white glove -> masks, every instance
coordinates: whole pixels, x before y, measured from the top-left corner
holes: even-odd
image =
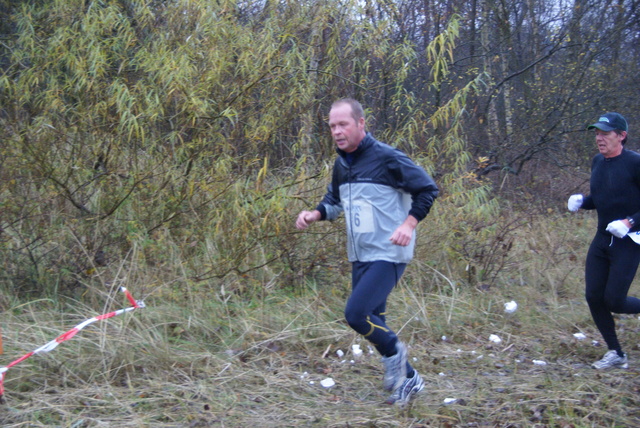
[[[616,220],[608,224],[606,230],[616,237],[618,238],[622,238],[627,235],[630,229],[620,220]]]
[[[577,212],[582,205],[583,201],[583,195],[581,194],[574,194],[569,197],[568,204],[568,210],[572,212]]]

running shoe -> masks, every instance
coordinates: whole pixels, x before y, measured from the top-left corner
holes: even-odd
[[[383,385],[384,389],[388,391],[394,391],[400,386],[406,377],[407,363],[407,350],[405,346],[402,342],[398,341],[396,345],[397,354],[389,357],[382,357],[382,361],[385,369]]]
[[[603,357],[602,359],[593,363],[592,367],[596,369],[619,368],[628,368],[628,361],[626,353],[621,358],[615,350],[609,350]]]
[[[405,406],[414,396],[424,388],[424,382],[418,372],[414,370],[414,376],[411,378],[406,378],[400,387],[396,388],[386,401],[386,404],[395,404],[401,407]]]

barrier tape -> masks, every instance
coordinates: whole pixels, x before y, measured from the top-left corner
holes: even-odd
[[[26,354],[19,358],[13,361],[5,367],[0,367],[0,399],[4,394],[4,380],[6,372],[12,367],[29,358],[34,355],[41,353],[48,352],[56,348],[59,344],[72,338],[85,327],[97,321],[108,319],[139,308],[144,308],[145,306],[143,301],[136,301],[125,287],[121,287],[121,291],[125,294],[132,306],[101,315],[88,319],[77,325],[73,328],[62,334],[55,339],[35,350]]]

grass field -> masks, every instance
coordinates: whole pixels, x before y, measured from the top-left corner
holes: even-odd
[[[584,301],[582,271],[589,233],[569,237],[555,235],[541,225],[522,231],[497,282],[479,288],[458,282],[447,266],[432,267],[422,250],[390,297],[388,321],[410,347],[410,358],[427,383],[422,393],[405,409],[384,404],[380,358],[343,322],[342,311],[349,284],[349,277],[336,272],[330,282],[303,277],[294,289],[281,289],[265,283],[266,292],[250,298],[242,294],[228,294],[215,289],[169,301],[157,295],[134,296],[145,300],[148,307],[93,324],[53,351],[32,357],[6,371],[4,403],[0,407],[0,425],[8,427],[107,427],[255,427],[640,427],[640,350],[638,346],[639,319],[635,316],[618,316],[618,331],[630,359],[630,369],[596,372],[588,366],[605,353]],[[108,290],[103,308],[76,300],[42,300],[14,303],[0,314],[4,346],[0,367],[41,346],[88,317],[129,305],[116,290]],[[519,304],[516,313],[505,313],[504,304],[512,299]],[[360,345],[364,353],[357,358],[351,351],[354,344]],[[336,385],[324,389],[320,381],[331,377]],[[489,340],[491,334],[500,337],[500,344]],[[136,295],[136,284],[127,285]],[[573,336],[583,332],[584,340]]]

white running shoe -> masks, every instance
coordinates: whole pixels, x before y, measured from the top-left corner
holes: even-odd
[[[424,388],[424,382],[418,372],[414,370],[414,376],[411,378],[406,378],[402,384],[390,395],[386,401],[387,404],[394,404],[403,407],[419,392]]]
[[[398,341],[396,344],[397,353],[395,355],[388,357],[382,357],[382,361],[385,369],[383,385],[384,389],[388,391],[394,391],[403,383],[406,378],[407,364],[407,351],[406,347],[402,342]]]
[[[621,358],[615,350],[609,350],[603,357],[602,359],[593,363],[592,367],[596,369],[605,369],[614,367],[617,368],[628,368],[628,360],[626,354]]]

